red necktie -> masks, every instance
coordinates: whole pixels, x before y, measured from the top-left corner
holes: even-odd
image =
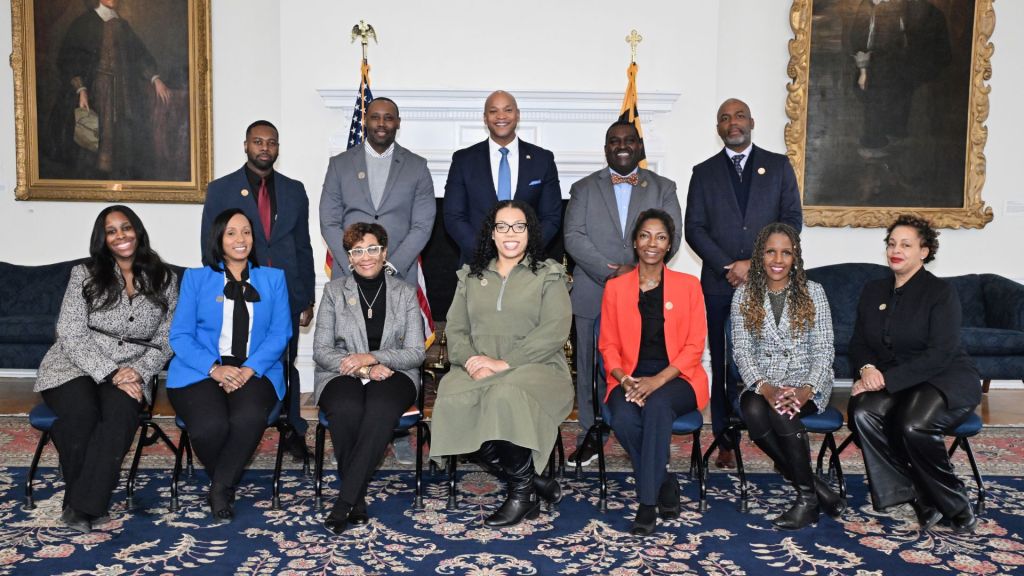
[[[638,183],[638,173],[633,173],[627,176],[623,176],[616,174],[611,175],[612,184],[615,185],[626,183],[628,183],[635,187]]]
[[[271,204],[265,178],[261,178],[260,185],[258,192],[257,199],[258,210],[265,237],[269,243],[271,235]]]

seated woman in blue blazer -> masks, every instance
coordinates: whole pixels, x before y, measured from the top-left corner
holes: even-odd
[[[248,462],[263,436],[268,417],[276,402],[284,398],[285,386],[282,357],[292,332],[288,296],[284,273],[278,269],[258,267],[253,247],[252,224],[241,209],[229,209],[217,216],[213,224],[207,254],[214,266],[186,270],[183,278],[178,307],[171,326],[170,344],[175,353],[169,368],[167,385],[169,399],[188,429],[192,444],[212,483],[208,498],[213,517],[227,523],[233,518],[234,491]]]
[[[822,508],[831,516],[839,516],[846,504],[811,469],[807,433],[799,417],[822,412],[828,407],[833,381],[834,339],[829,305],[823,288],[805,277],[799,233],[785,223],[773,223],[764,227],[757,236],[752,255],[748,282],[737,290],[732,300],[731,325],[734,359],[745,386],[740,398],[741,412],[752,440],[774,461],[776,466],[793,484],[796,490],[796,501],[790,509],[772,521],[780,529],[799,529],[817,521]]]
[[[350,524],[365,524],[369,520],[365,499],[367,487],[402,415],[415,401],[420,379],[418,370],[424,359],[423,323],[415,288],[385,273],[388,239],[386,230],[380,224],[357,222],[345,229],[343,245],[348,252],[351,275],[341,275],[326,285],[317,315],[314,339],[315,385],[316,401],[327,416],[342,485],[338,498],[325,522],[327,529],[340,534]]]

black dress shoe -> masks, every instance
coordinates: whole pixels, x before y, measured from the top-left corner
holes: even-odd
[[[79,512],[69,506],[64,508],[61,519],[69,528],[84,533],[88,533],[92,531],[91,522],[86,514]]]
[[[580,466],[587,466],[594,462],[598,457],[598,452],[599,448],[594,442],[587,440],[572,453],[567,459],[568,463],[573,466],[577,465],[577,461]]]
[[[338,499],[335,503],[330,514],[325,518],[324,526],[329,530],[335,534],[340,535],[346,530],[348,523],[348,516],[352,510],[352,506]]]
[[[657,506],[658,515],[663,519],[668,520],[678,518],[681,510],[679,486],[674,474],[669,474],[660,488]]]
[[[942,515],[940,511],[933,507],[920,501],[918,498],[909,502],[914,510],[920,526],[920,531],[926,531],[932,528],[942,519]]]
[[[955,533],[973,533],[978,523],[978,519],[974,513],[972,504],[967,504],[969,505],[951,519],[952,528]]]
[[[633,524],[630,530],[630,534],[637,536],[649,536],[655,531],[657,520],[656,507],[652,505],[646,505],[640,504],[636,513]]]
[[[365,501],[360,504],[353,506],[347,517],[347,523],[354,525],[364,525],[368,523],[369,518]]]

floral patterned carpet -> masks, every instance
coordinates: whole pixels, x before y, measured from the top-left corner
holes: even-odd
[[[748,511],[738,512],[735,476],[722,474],[711,475],[708,510],[701,514],[696,507],[697,485],[680,473],[685,509],[679,520],[660,522],[657,533],[647,539],[627,534],[636,505],[630,476],[611,473],[608,513],[597,512],[595,473],[563,480],[565,499],[555,509],[513,528],[498,530],[485,527],[481,521],[501,502],[504,488],[486,473],[470,471],[460,475],[458,507],[445,511],[445,487],[440,475],[426,485],[425,510],[413,510],[412,474],[406,471],[380,471],[369,489],[371,523],[336,536],[322,527],[310,479],[294,472],[286,475],[280,511],[270,507],[270,471],[252,470],[242,480],[235,522],[224,526],[211,522],[205,507],[205,479],[201,472],[181,483],[181,510],[168,512],[169,473],[150,469],[140,472],[134,506],[127,508],[122,487],[116,494],[110,522],[85,535],[66,529],[59,520],[63,484],[53,468],[42,469],[36,480],[36,509],[23,510],[24,468],[0,467],[0,574],[439,574],[446,575],[625,574],[762,575],[795,573],[828,575],[1021,574],[1024,569],[1024,482],[1015,477],[988,477],[987,506],[975,535],[957,535],[945,526],[921,533],[908,507],[889,514],[875,513],[867,503],[862,475],[848,477],[852,505],[837,521],[823,516],[816,527],[792,533],[775,531],[767,520],[785,509],[793,495],[775,474],[753,474]],[[329,506],[337,491],[327,488],[324,493]]]

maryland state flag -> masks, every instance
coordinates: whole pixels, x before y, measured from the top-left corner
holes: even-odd
[[[633,61],[627,69],[627,75],[628,81],[620,113],[619,120],[628,122],[634,125],[640,138],[643,145],[643,131],[638,110],[637,103],[638,98],[637,91],[636,78],[638,71],[638,65]],[[647,165],[645,154],[645,150],[642,149],[642,154],[639,166],[646,169]]]
[[[364,60],[361,66],[361,78],[360,87],[355,101],[352,119],[349,130],[347,149],[362,145],[365,137],[365,121],[366,111],[373,98],[370,86],[370,65]],[[435,328],[426,293],[426,287],[422,270],[422,260],[418,257],[417,276],[417,295],[424,325],[425,347],[430,348],[435,338]],[[325,265],[326,273],[329,279],[332,274],[333,257],[328,249]]]

